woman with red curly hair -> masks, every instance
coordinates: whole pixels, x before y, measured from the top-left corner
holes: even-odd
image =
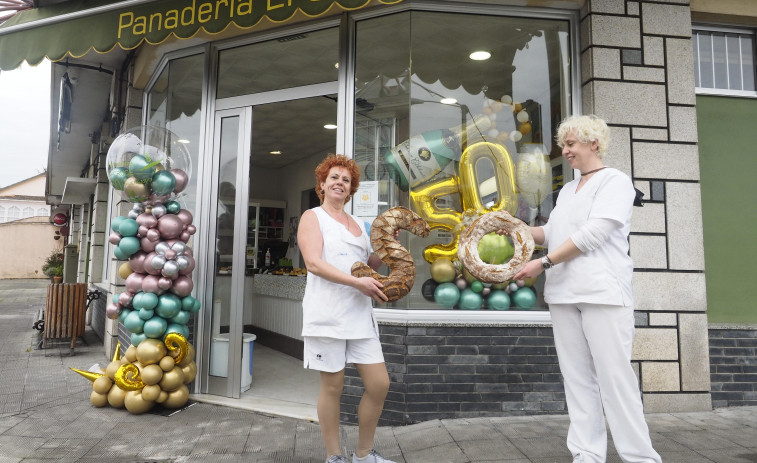
[[[317,408],[320,426],[327,452],[327,463],[348,463],[341,450],[339,435],[340,401],[344,383],[344,370],[347,363],[354,364],[364,384],[364,391],[358,410],[359,433],[357,446],[352,459],[353,463],[392,463],[373,449],[374,435],[390,383],[384,360],[371,300],[386,301],[387,297],[381,292],[382,284],[371,277],[354,277],[350,271],[352,264],[359,261],[377,269],[382,261],[372,254],[369,237],[364,225],[344,210],[345,205],[359,187],[359,170],[354,160],[342,155],[329,154],[316,168],[316,192],[322,204],[303,213],[298,226],[298,243],[308,272],[303,307],[304,367],[320,371],[321,383]]]

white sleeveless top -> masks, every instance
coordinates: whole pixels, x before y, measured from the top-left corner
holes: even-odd
[[[334,283],[312,273],[308,273],[303,302],[303,336],[315,336],[342,339],[357,339],[378,337],[378,328],[374,318],[371,298],[350,286]],[[323,239],[322,259],[345,273],[349,273],[353,264],[358,261],[366,263],[372,251],[369,238],[364,225],[354,217],[351,218],[360,225],[361,235],[357,238],[342,224],[333,219],[321,206],[311,209],[315,212]]]

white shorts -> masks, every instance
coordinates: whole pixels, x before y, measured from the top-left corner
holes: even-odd
[[[349,340],[323,337],[304,336],[304,368],[333,373],[343,370],[347,363],[360,364],[369,364],[384,363],[384,358],[379,338],[347,339]]]

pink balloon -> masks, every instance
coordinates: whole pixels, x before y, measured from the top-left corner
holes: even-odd
[[[188,225],[186,229],[186,231],[192,235],[196,233],[196,227],[193,225]]]
[[[175,215],[180,218],[183,224],[187,226],[192,224],[193,219],[193,215],[188,210],[184,209],[180,209],[180,211]]]
[[[193,283],[192,279],[186,276],[180,276],[173,282],[173,286],[170,291],[180,297],[184,297],[189,296],[193,289]]]
[[[150,213],[142,213],[135,219],[139,225],[143,225],[148,228],[154,228],[157,224],[157,219]]]
[[[149,229],[145,226],[143,225],[139,225],[137,233],[137,237],[141,238],[146,236],[147,233]]]
[[[191,254],[189,254],[185,252],[185,254],[184,254],[187,259],[189,263],[186,269],[178,271],[180,275],[190,275],[193,270],[195,267],[195,261]]]
[[[153,241],[151,240],[147,237],[140,239],[140,246],[142,250],[144,253],[148,253],[153,252],[156,245],[158,241]]]
[[[107,305],[106,310],[106,316],[110,319],[114,320],[118,318],[121,308],[117,305],[112,303]]]
[[[152,228],[150,229],[149,229],[146,235],[147,239],[153,242],[158,242],[160,239],[160,231],[156,228]]]
[[[129,258],[129,265],[133,272],[141,273],[145,273],[144,268],[144,261],[146,254],[143,250],[138,251]]]
[[[112,232],[109,236],[108,240],[111,244],[116,245],[120,242],[120,241],[122,237],[123,236],[116,232]]]
[[[142,289],[144,292],[148,292],[160,295],[165,291],[160,288],[158,283],[159,281],[159,277],[152,275],[148,275],[144,277],[142,285]]]
[[[118,300],[120,305],[125,306],[129,306],[134,296],[134,293],[127,291],[124,292],[119,294]]]
[[[127,277],[125,281],[125,285],[128,291],[134,294],[142,290],[142,284],[143,280],[146,275],[144,273],[134,272]]]
[[[164,254],[165,258],[168,260],[174,260],[176,256],[176,252],[172,249],[168,249]]]
[[[162,238],[166,240],[170,239],[174,239],[180,236],[184,224],[178,216],[179,215],[167,214],[159,218],[157,227]]]
[[[172,287],[173,283],[172,279],[168,277],[160,277],[158,281],[158,287],[162,290],[164,291],[169,289]]]
[[[193,256],[193,252],[192,248],[187,246],[184,252],[184,255],[187,256]]]
[[[184,231],[180,234],[179,238],[182,242],[187,243],[191,237],[191,235],[189,232],[185,231]]]
[[[176,193],[183,191],[186,187],[188,183],[188,176],[184,170],[180,169],[171,169],[170,172],[173,173],[176,180],[176,183],[173,191]]]

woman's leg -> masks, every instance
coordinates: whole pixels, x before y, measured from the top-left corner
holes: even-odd
[[[364,385],[364,392],[359,405],[358,412],[359,435],[357,448],[355,452],[358,458],[364,457],[373,449],[375,433],[379,419],[383,409],[383,405],[389,389],[390,382],[385,363],[378,363],[374,364],[355,364]]]
[[[340,404],[344,381],[344,370],[333,373],[320,371],[321,383],[317,406],[317,410],[321,432],[327,452],[327,458],[333,455],[338,455],[342,454],[340,443],[339,427],[340,409]]]
[[[592,356],[583,329],[582,313],[576,305],[560,304],[550,304],[550,312],[553,323],[553,331],[560,369],[563,378],[570,423],[567,439],[567,445],[573,456],[586,463],[604,462],[606,458],[607,438],[601,398]]]
[[[631,359],[634,329],[633,307],[588,305],[582,308],[585,333],[590,346],[599,383],[604,409],[616,449],[623,462],[641,463],[660,462],[660,457],[653,448],[644,415],[637,378],[630,364]]]

